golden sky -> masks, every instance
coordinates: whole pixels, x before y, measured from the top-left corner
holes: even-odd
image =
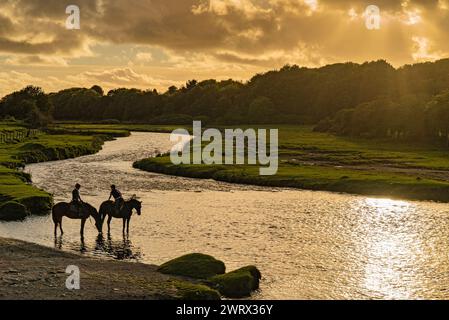
[[[89,87],[97,83],[107,90],[118,87],[154,88],[163,91],[170,85],[180,85],[190,79],[202,80],[208,78],[246,80],[256,73],[281,67],[286,64],[314,67],[336,62],[363,62],[369,60],[385,59],[396,67],[410,63],[434,60],[447,57],[449,50],[449,0],[255,0],[4,0],[0,0],[0,96],[30,84],[41,86],[48,92],[75,86]],[[79,6],[81,15],[81,29],[69,31],[66,26],[66,7],[73,4]],[[365,11],[368,5],[376,5],[381,11],[380,30],[367,30]]]

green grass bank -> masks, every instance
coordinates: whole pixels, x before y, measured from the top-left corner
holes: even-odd
[[[69,133],[59,133],[39,131],[32,135],[27,136],[28,129],[19,123],[0,123],[0,131],[8,132],[8,136],[19,137],[5,142],[0,142],[0,220],[9,221],[20,220],[29,215],[40,215],[49,213],[52,203],[52,195],[31,185],[31,177],[21,169],[27,164],[41,162],[67,159],[95,153],[99,151],[105,141],[117,136],[122,136],[130,133],[125,131],[121,132],[111,131],[104,129],[99,131],[91,130],[89,134],[73,132]]]
[[[245,184],[276,187],[286,187],[313,190],[317,190],[416,200],[425,200],[449,202],[449,151],[442,147],[423,144],[349,138],[314,132],[311,127],[297,126],[279,126],[279,170],[275,176],[259,176],[259,166],[249,165],[173,165],[168,156],[145,159],[135,162],[134,167],[143,170],[165,174]]]

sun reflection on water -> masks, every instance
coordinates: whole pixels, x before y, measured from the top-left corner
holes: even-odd
[[[404,277],[411,278],[415,276],[413,267],[414,261],[418,259],[421,243],[417,231],[407,227],[407,220],[414,211],[414,206],[411,202],[386,199],[367,198],[361,201],[364,203],[358,204],[362,207],[365,216],[363,221],[366,223],[365,232],[364,250],[367,258],[364,270],[364,286],[373,297],[393,299],[407,299],[412,296],[411,289],[401,285]]]
[[[411,202],[404,201],[380,198],[368,198],[364,200],[365,204],[380,214],[385,213],[392,213],[396,214],[401,213],[406,213],[412,206]]]

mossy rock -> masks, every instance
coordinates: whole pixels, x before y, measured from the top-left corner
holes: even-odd
[[[25,206],[32,216],[33,215],[45,215],[50,213],[53,201],[53,200],[51,195],[36,195],[34,196],[30,196],[19,199],[18,200],[21,204]]]
[[[180,295],[180,300],[221,300],[220,293],[217,291],[207,286],[200,284],[195,284],[187,282],[181,281],[176,281],[175,285]]]
[[[3,221],[17,221],[25,219],[29,214],[27,208],[23,205],[19,203],[13,201],[9,201],[2,205],[0,205],[0,220]]]
[[[183,276],[200,279],[206,279],[218,275],[225,273],[225,265],[222,261],[218,260],[211,256],[197,253],[189,254],[172,260],[165,263],[158,268],[158,271],[162,273],[167,274]]]
[[[259,289],[259,283],[261,278],[261,274],[259,270],[254,266],[249,266],[225,274],[212,277],[209,281],[223,296],[231,298],[242,298],[250,296],[253,291]]]

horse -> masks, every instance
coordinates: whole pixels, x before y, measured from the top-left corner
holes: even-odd
[[[102,229],[103,221],[100,214],[98,213],[97,209],[89,204],[85,203],[81,203],[80,214],[71,210],[71,204],[69,203],[61,202],[52,207],[52,216],[55,227],[54,231],[56,237],[58,224],[62,235],[63,235],[62,223],[62,219],[64,216],[73,219],[81,220],[81,227],[80,232],[82,239],[84,236],[84,228],[86,220],[91,216],[95,219],[95,225],[97,229],[100,234],[102,233]]]
[[[127,230],[127,234],[129,234],[129,226],[132,214],[134,208],[140,217],[141,213],[142,202],[132,197],[132,198],[124,202],[121,210],[117,210],[116,205],[113,201],[109,200],[102,203],[99,210],[99,214],[103,222],[108,214],[108,219],[107,223],[108,227],[108,234],[110,234],[110,223],[113,218],[119,218],[123,219],[123,234],[125,234],[125,225]]]

